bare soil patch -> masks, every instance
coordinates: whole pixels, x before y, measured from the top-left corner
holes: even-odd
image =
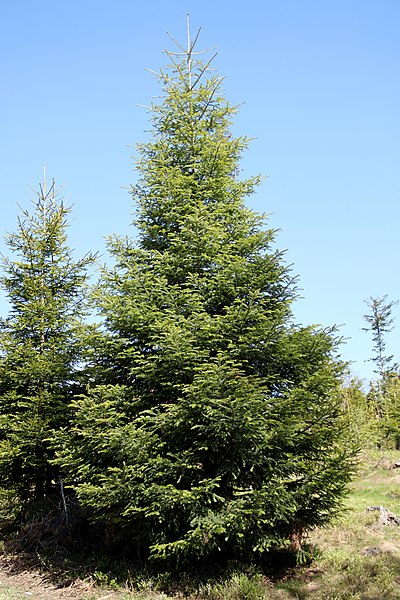
[[[40,573],[36,570],[26,570],[26,566],[16,557],[11,556],[0,556],[0,599],[5,598],[31,598],[34,600],[43,600],[80,599],[85,597],[92,589],[92,585],[81,580],[68,580],[55,584],[45,575]],[[13,593],[5,592],[12,587]]]

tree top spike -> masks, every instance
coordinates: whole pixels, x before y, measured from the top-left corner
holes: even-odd
[[[44,164],[43,167],[43,185],[44,195],[48,194],[47,193],[46,178],[46,164]]]
[[[201,26],[198,30],[193,40],[192,41],[190,30],[190,16],[188,13],[186,17],[187,33],[187,48],[184,48],[167,30],[167,34],[174,43],[179,48],[179,52],[175,51],[175,52],[164,49],[164,52],[169,56],[180,73],[182,74],[181,70],[173,57],[185,57],[187,68],[187,77],[189,86],[189,89],[193,89],[203,74],[208,68],[210,64],[217,54],[216,52],[207,63],[205,67],[201,69],[201,73],[200,76],[196,77],[195,84],[192,86],[192,77],[193,73],[192,68],[192,57],[210,52],[211,51],[215,50],[215,47],[211,47],[203,51],[198,52],[194,52],[194,49],[197,43],[201,30]]]
[[[190,54],[191,50],[190,30],[190,17],[189,12],[186,16],[187,32],[187,51],[188,55]]]

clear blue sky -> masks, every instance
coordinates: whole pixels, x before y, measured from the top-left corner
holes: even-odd
[[[363,330],[364,298],[388,295],[391,300],[400,299],[400,192],[399,175],[400,153],[400,0],[249,0],[245,2],[192,1],[72,0],[68,2],[17,0],[2,3],[0,24],[1,124],[0,169],[1,234],[15,229],[19,205],[28,207],[32,195],[28,186],[36,188],[46,162],[48,177],[54,177],[74,206],[69,240],[79,254],[98,249],[106,260],[104,237],[112,233],[128,233],[133,208],[126,188],[135,181],[132,162],[133,146],[144,139],[149,115],[136,105],[147,104],[158,91],[156,81],[144,68],[156,69],[166,63],[162,50],[171,46],[166,31],[184,42],[187,11],[191,16],[192,30],[202,27],[200,47],[217,46],[216,69],[226,77],[225,90],[230,103],[244,103],[234,125],[234,133],[255,137],[243,160],[243,175],[261,173],[267,178],[248,204],[258,211],[270,213],[270,225],[280,229],[276,246],[287,249],[287,260],[298,275],[303,297],[294,308],[297,323],[341,324],[341,334],[349,340],[342,350],[343,358],[354,361],[353,372],[367,379],[371,374],[371,339]],[[398,326],[388,338],[388,349],[400,360],[400,307],[394,311]],[[6,303],[0,303],[1,313],[6,314]],[[8,252],[2,241],[0,251]]]

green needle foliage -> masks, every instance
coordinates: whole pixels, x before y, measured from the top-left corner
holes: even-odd
[[[363,316],[369,326],[363,329],[371,333],[374,344],[373,351],[374,355],[371,359],[376,365],[374,371],[378,377],[376,381],[371,381],[367,398],[374,410],[375,423],[380,434],[379,444],[383,446],[395,446],[397,450],[400,446],[399,407],[400,393],[399,376],[399,365],[393,361],[393,355],[386,355],[386,335],[392,331],[394,326],[394,319],[392,315],[393,308],[399,303],[395,301],[389,302],[386,295],[381,298],[371,298],[366,301],[370,312]]]
[[[296,293],[294,279],[273,246],[275,231],[264,228],[264,218],[245,207],[245,200],[259,183],[259,177],[239,180],[239,160],[249,140],[231,135],[230,126],[236,110],[222,96],[222,78],[210,73],[207,64],[194,59],[192,44],[182,58],[169,52],[172,63],[160,76],[164,100],[152,106],[152,139],[138,147],[138,182],[131,191],[138,208],[138,242],[114,237],[109,244],[116,268],[105,270],[97,294],[97,304],[105,322],[105,332],[92,338],[96,348],[93,372],[98,385],[73,403],[73,423],[59,452],[59,461],[66,469],[82,503],[92,510],[93,517],[108,524],[115,542],[128,544],[139,557],[177,561],[226,557],[257,557],[271,548],[291,543],[297,549],[306,530],[327,521],[337,511],[351,472],[351,458],[345,445],[338,387],[342,367],[335,358],[337,342],[332,331],[293,326],[290,307]]]
[[[386,355],[386,345],[385,334],[390,333],[393,328],[394,318],[392,318],[392,311],[397,302],[393,301],[387,302],[387,294],[381,298],[371,298],[365,302],[370,310],[370,314],[365,314],[364,318],[370,326],[362,329],[365,331],[371,331],[374,344],[373,352],[375,356],[371,359],[376,365],[375,371],[380,377],[382,381],[392,373],[396,371],[397,365],[393,363],[393,355],[390,356]]]
[[[69,209],[57,200],[54,182],[48,191],[45,186],[40,187],[32,214],[25,210],[18,222],[18,231],[7,237],[7,244],[13,254],[13,258],[3,258],[3,274],[0,280],[10,302],[10,311],[7,318],[0,321],[0,478],[2,488],[13,489],[24,505],[33,499],[41,500],[54,489],[57,469],[49,463],[53,455],[47,439],[52,430],[57,430],[67,422],[67,407],[73,395],[82,389],[78,383],[76,372],[81,355],[79,336],[80,319],[84,311],[82,287],[86,280],[86,268],[94,259],[89,256],[75,262],[67,245],[66,222]]]

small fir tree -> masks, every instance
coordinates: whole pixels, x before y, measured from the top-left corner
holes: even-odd
[[[7,318],[0,321],[0,479],[2,487],[14,491],[25,506],[32,499],[42,499],[52,491],[56,482],[57,468],[49,463],[53,455],[48,439],[53,430],[57,430],[67,422],[67,407],[73,395],[82,389],[77,377],[77,370],[81,356],[81,346],[78,333],[84,309],[83,289],[87,276],[86,272],[94,257],[89,255],[76,262],[67,244],[66,228],[69,209],[57,199],[54,180],[49,190],[43,185],[38,193],[33,212],[24,211],[18,221],[18,230],[7,237],[7,244],[13,254],[11,258],[3,258],[3,274],[0,279],[10,302],[10,311]]]
[[[73,403],[74,423],[59,451],[59,461],[66,469],[82,503],[91,508],[95,518],[112,524],[115,541],[126,540],[143,557],[178,560],[220,556],[256,556],[287,541],[297,548],[304,530],[326,522],[338,510],[351,470],[351,460],[343,442],[343,423],[338,383],[342,367],[335,358],[337,341],[332,331],[294,326],[291,320],[291,303],[295,295],[295,283],[280,254],[273,249],[274,230],[263,228],[264,220],[243,204],[259,182],[259,177],[239,180],[239,161],[248,139],[231,135],[230,126],[235,111],[222,96],[222,79],[209,71],[209,64],[196,59],[191,41],[182,55],[167,52],[172,64],[158,75],[164,92],[163,102],[152,106],[152,138],[139,146],[139,181],[131,190],[138,207],[139,243],[116,237],[109,242],[116,268],[104,271],[96,301],[105,320],[106,333],[98,336],[94,372],[99,385]]]
[[[398,415],[397,404],[394,400],[398,394],[394,393],[398,385],[398,366],[393,360],[393,355],[386,355],[386,334],[392,331],[394,324],[394,319],[392,315],[393,307],[397,304],[396,300],[388,302],[386,295],[381,298],[371,298],[365,301],[371,311],[363,316],[369,325],[364,331],[371,332],[374,344],[373,349],[374,355],[371,360],[375,363],[376,367],[374,371],[378,376],[377,381],[371,381],[368,397],[375,411],[375,415],[380,421],[379,425],[382,435],[380,442],[387,443],[388,438],[393,441],[391,433],[395,431],[396,447],[398,443],[398,435],[395,423]]]
[[[391,332],[393,328],[394,320],[392,316],[392,311],[397,302],[395,301],[387,302],[387,294],[381,298],[371,298],[365,302],[370,310],[370,314],[364,314],[364,318],[370,326],[362,329],[365,331],[371,331],[374,344],[373,348],[374,356],[371,360],[376,364],[376,372],[383,381],[387,375],[396,370],[397,365],[393,363],[393,355],[386,355],[386,342],[385,335]]]

